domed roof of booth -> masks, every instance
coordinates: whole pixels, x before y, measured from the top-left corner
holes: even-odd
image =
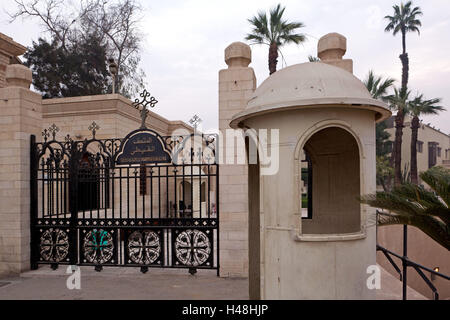
[[[257,115],[284,110],[319,106],[344,107],[371,110],[375,112],[375,120],[380,121],[392,116],[387,104],[380,100],[373,99],[365,86],[358,78],[353,75],[353,63],[351,59],[341,59],[346,51],[346,38],[338,33],[329,33],[318,40],[318,55],[321,62],[310,62],[293,65],[279,70],[267,78],[255,91],[244,110],[234,115],[230,123],[233,128],[241,127],[244,120]]]

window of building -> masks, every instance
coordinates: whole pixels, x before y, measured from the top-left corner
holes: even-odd
[[[422,153],[423,151],[423,142],[421,141],[417,141],[417,152]]]
[[[441,157],[441,149],[439,146],[437,149],[437,157]]]
[[[428,167],[430,168],[436,165],[437,161],[437,152],[438,146],[437,148],[438,143],[436,142],[428,142]]]
[[[361,205],[358,200],[360,193],[360,164],[359,147],[353,135],[346,130],[336,127],[330,127],[317,132],[304,144],[303,155],[299,156],[300,176],[299,201],[301,201],[302,229],[302,234],[332,234],[353,233],[361,230]]]

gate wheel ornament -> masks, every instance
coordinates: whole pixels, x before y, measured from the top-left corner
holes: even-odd
[[[114,249],[113,238],[111,234],[113,231],[108,232],[102,229],[93,229],[86,234],[84,238],[83,247],[84,256],[86,260],[90,263],[104,264],[111,260],[114,253]]]
[[[68,236],[66,232],[60,229],[56,229],[50,228],[42,233],[40,240],[40,252],[41,258],[45,261],[59,262],[63,260],[67,257],[68,253],[69,245]]]
[[[175,246],[176,256],[179,261],[183,264],[187,266],[198,266],[204,264],[208,259],[210,255],[211,251],[211,245],[208,236],[203,231],[189,229],[182,232],[177,236]]]
[[[136,231],[130,234],[128,241],[128,251],[129,259],[133,262],[139,264],[143,264],[148,265],[153,263],[159,258],[161,250],[160,241],[158,234],[156,232],[148,230],[143,231]]]

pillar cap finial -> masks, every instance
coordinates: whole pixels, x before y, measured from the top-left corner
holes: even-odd
[[[346,43],[347,41],[346,37],[338,33],[328,33],[319,39],[317,48],[318,56],[321,60],[341,60],[346,51]]]
[[[244,43],[240,42],[232,42],[225,50],[225,61],[229,68],[238,67],[248,67],[251,61],[251,50],[250,46]]]
[[[6,67],[5,77],[7,85],[7,87],[21,87],[29,89],[30,85],[32,81],[32,73],[30,69],[23,65],[19,64],[11,64]]]

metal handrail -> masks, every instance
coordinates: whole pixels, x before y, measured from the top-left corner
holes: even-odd
[[[377,244],[376,247],[377,251],[382,251],[388,260],[395,269],[399,275],[400,279],[403,284],[403,292],[402,299],[406,301],[406,286],[407,288],[406,274],[405,270],[402,272],[395,262],[391,256],[394,256],[402,261],[403,266],[408,267],[413,267],[421,277],[432,291],[434,296],[434,300],[439,300],[439,294],[436,287],[433,284],[423,272],[422,270],[429,272],[434,275],[445,279],[450,281],[450,276],[441,273],[410,260],[407,256],[403,256],[389,250]]]

